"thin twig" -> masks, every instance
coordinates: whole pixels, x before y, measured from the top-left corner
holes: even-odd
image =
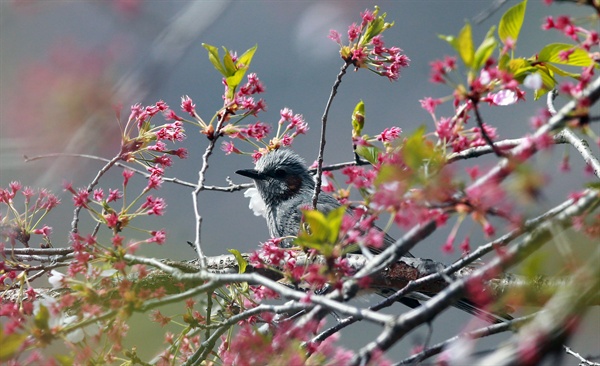
[[[443,351],[447,347],[460,338],[477,339],[507,331],[510,331],[524,323],[529,321],[534,318],[536,314],[532,314],[501,323],[488,326],[472,331],[457,335],[426,349],[403,360],[395,364],[396,366],[403,365],[412,365],[420,362]]]
[[[215,128],[213,136],[209,139],[209,143],[202,157],[202,166],[198,174],[198,182],[192,194],[194,212],[196,227],[196,234],[194,242],[194,246],[196,250],[201,268],[206,268],[206,257],[203,252],[201,245],[201,233],[202,217],[200,213],[198,198],[200,191],[204,190],[205,175],[208,168],[208,159],[211,155],[214,149],[215,144],[221,133],[221,129],[226,117],[227,113],[223,113],[219,119]]]
[[[337,90],[348,67],[349,67],[350,63],[345,63],[342,67],[336,78],[336,80],[333,86],[322,117],[321,124],[321,133],[318,157],[317,161],[316,180],[315,188],[312,200],[312,205],[313,209],[317,208],[318,197],[320,192],[322,179],[321,175],[323,171],[324,149],[326,142],[326,129],[328,114],[334,98],[337,93]]]
[[[596,176],[600,179],[600,161],[594,156],[585,140],[580,139],[571,129],[566,128],[559,133],[578,151],[583,158],[586,164],[592,168]]]
[[[554,90],[549,91],[547,95],[546,103],[548,111],[551,115],[556,115],[557,111],[554,105],[554,101],[558,93],[556,89],[552,89]]]
[[[192,356],[191,355],[182,366],[196,365],[201,361],[205,360],[213,349],[216,342],[230,327],[252,316],[267,312],[278,314],[293,312],[297,312],[307,308],[311,305],[295,302],[290,302],[283,305],[273,305],[261,304],[253,308],[246,310],[240,314],[234,315],[227,319],[227,321],[220,323],[213,334],[200,344],[201,345]]]
[[[492,147],[488,145],[478,146],[466,149],[459,152],[449,154],[446,159],[446,163],[453,163],[459,160],[464,160],[481,156],[487,154],[492,153],[493,151]],[[508,139],[496,142],[493,143],[494,147],[501,150],[513,148],[527,141],[527,138],[519,138],[517,139]],[[568,142],[565,137],[559,134],[558,134],[554,136],[553,135],[554,143],[559,144],[563,144]]]
[[[370,165],[371,163],[367,161],[363,160],[357,160],[359,161],[344,162],[330,165],[322,167],[322,171],[333,171],[342,169],[351,166],[359,166]],[[308,169],[311,173],[316,174],[317,170],[316,168],[312,169]]]
[[[47,154],[31,157],[25,156],[25,161],[28,162],[47,158],[60,157],[75,157],[101,161],[106,162],[110,162],[110,160],[108,159],[92,155],[85,154],[65,153],[53,153],[51,154]],[[249,188],[253,186],[253,184],[241,184],[237,185],[231,184],[228,186],[203,186],[203,190],[207,190],[231,192]],[[187,187],[196,188],[197,184],[195,183],[185,181],[177,178],[163,177],[162,181],[169,182]],[[130,170],[137,174],[141,175],[147,178],[151,175],[146,172],[127,165],[120,162],[117,162],[113,165]]]
[[[501,8],[503,4],[507,2],[507,0],[494,0],[492,4],[487,8],[475,16],[472,20],[474,24],[479,24],[481,23],[490,17],[497,11]]]
[[[485,130],[483,120],[481,116],[479,110],[478,105],[475,101],[472,103],[476,118],[476,120],[477,124],[480,129],[481,136],[482,136],[488,145],[492,149],[496,156],[500,157],[504,157],[504,153],[497,147],[496,147],[494,143]]]
[[[600,366],[600,363],[596,362],[594,362],[583,357],[579,354],[570,349],[568,346],[563,345],[564,350],[565,348],[566,353],[571,355],[575,357],[580,361],[580,365],[587,366]]]
[[[109,160],[107,164],[100,169],[95,177],[86,189],[87,193],[90,193],[98,183],[101,177],[122,157],[118,154],[110,160]],[[83,206],[78,206],[74,209],[73,220],[71,226],[71,233],[77,233],[78,231],[79,214]]]

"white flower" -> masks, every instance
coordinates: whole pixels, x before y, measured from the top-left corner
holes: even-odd
[[[33,313],[36,317],[39,314],[41,307],[45,307],[48,311],[49,316],[48,321],[48,327],[51,329],[61,329],[77,322],[79,317],[75,315],[66,315],[63,311],[58,312],[54,311],[58,303],[56,299],[46,295],[41,294],[40,298],[36,299],[33,304],[34,308]],[[86,334],[94,335],[99,333],[99,329],[98,324],[94,323],[82,328],[78,328],[66,334],[65,338],[70,342],[77,343],[82,342]]]
[[[333,192],[335,189],[332,182],[329,180],[325,174],[322,174],[321,188],[323,192]]]
[[[538,90],[542,88],[543,84],[542,78],[540,74],[538,72],[527,75],[523,82],[523,85],[528,88],[534,90]]]
[[[116,269],[105,269],[107,270],[103,270],[100,274],[101,277],[110,277],[114,275],[114,274],[118,272]]]
[[[493,94],[492,95],[492,102],[496,105],[501,106],[505,106],[510,105],[516,103],[518,99],[516,93],[511,90],[505,89]]]
[[[55,289],[59,289],[63,287],[62,283],[65,276],[61,273],[55,270],[51,270],[51,275],[48,279],[48,281],[54,290]]]
[[[67,332],[66,338],[69,342],[76,343],[83,341],[85,334],[83,329],[82,328],[78,328],[68,333]],[[78,319],[78,317],[74,315],[72,316],[64,316],[62,319],[62,324],[63,326],[67,326],[71,324],[76,322]]]
[[[448,364],[452,366],[464,365],[472,363],[472,354],[475,346],[475,342],[472,338],[466,337],[459,337],[459,338],[451,342],[445,349],[441,356],[444,361]]]
[[[483,70],[480,75],[480,77],[479,79],[482,85],[487,85],[490,83],[491,79],[489,72],[485,70]]]
[[[266,218],[266,206],[259,193],[257,188],[252,187],[254,188],[250,188],[244,192],[244,197],[250,197],[249,207],[253,212],[255,216],[262,216]]]
[[[33,309],[33,314],[37,316],[40,310],[40,306],[43,306],[50,310],[51,308],[57,304],[57,300],[54,298],[44,294],[40,294],[40,297],[35,300],[33,304],[34,308]]]

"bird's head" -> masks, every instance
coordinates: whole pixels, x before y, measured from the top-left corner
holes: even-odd
[[[295,153],[290,150],[275,150],[264,155],[256,162],[255,169],[238,170],[236,173],[253,179],[262,198],[267,205],[275,205],[298,195],[313,190],[315,184],[312,176],[309,172],[303,159]]]

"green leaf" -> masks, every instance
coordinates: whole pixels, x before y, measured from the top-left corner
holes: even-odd
[[[354,137],[358,137],[361,133],[364,126],[365,116],[365,107],[364,103],[361,99],[355,107],[352,116],[352,128],[353,126],[352,135]]]
[[[210,62],[211,62],[217,71],[219,71],[222,75],[226,77],[228,76],[224,67],[221,63],[220,58],[219,52],[218,48],[214,47],[214,46],[203,43],[202,44],[202,45],[208,52]]]
[[[590,66],[593,62],[588,53],[582,49],[569,44],[558,43],[554,43],[546,46],[538,53],[538,61],[543,62],[550,62],[558,64],[562,64],[572,66],[579,66],[583,67]],[[567,61],[560,58],[560,52],[574,49],[573,53],[569,57]]]
[[[233,92],[240,84],[247,70],[247,66],[243,68],[238,70],[231,76],[226,78],[226,81],[230,91],[233,93]]]
[[[243,66],[249,67],[253,57],[257,49],[257,45],[256,45],[246,51],[243,55],[239,57],[235,65],[239,68]]]
[[[472,67],[471,65],[472,70],[478,70],[483,67],[485,63],[490,57],[494,51],[497,45],[497,42],[494,36],[495,27],[492,27],[488,32],[486,36],[480,45],[475,52]]]
[[[381,33],[383,29],[385,13],[384,12],[383,17],[377,17],[370,23],[361,39],[359,43],[363,45],[369,42],[374,37]]]
[[[42,304],[40,304],[38,313],[35,315],[34,320],[34,325],[41,330],[48,330],[49,328],[48,321],[49,323],[50,314],[48,308]]]
[[[549,70],[545,68],[537,68],[537,72],[541,77],[543,85],[545,89],[550,90],[554,89],[555,85],[556,85],[556,81]]]
[[[463,62],[467,67],[471,67],[473,62],[474,52],[474,47],[472,37],[472,31],[470,23],[467,22],[460,32],[456,40],[456,48]]]
[[[416,172],[425,163],[436,156],[433,145],[425,139],[424,135],[426,130],[424,126],[423,125],[407,138],[402,150],[403,159],[407,166]]]
[[[511,73],[515,74],[520,70],[527,69],[531,67],[531,65],[530,61],[523,58],[516,58],[508,61],[508,62],[505,68],[512,72]]]
[[[356,146],[355,152],[361,157],[368,161],[369,162],[374,165],[377,164],[378,160],[378,156],[380,152],[380,149],[374,146],[366,146],[358,145],[360,146]]]
[[[7,335],[4,334],[3,327],[0,326],[0,361],[7,361],[11,360],[16,353],[20,350],[23,344],[27,337],[27,334],[14,333]]]
[[[359,41],[359,44],[364,46],[369,42],[376,36],[380,34],[387,29],[393,26],[395,22],[389,23],[385,23],[386,12],[379,16],[379,7],[375,5],[375,9],[373,13],[375,19],[372,21],[364,32]]]
[[[499,69],[503,70],[507,70],[511,61],[512,61],[510,57],[507,53],[504,53],[503,55],[502,53],[498,61],[498,65]]]
[[[585,185],[587,187],[585,188],[600,190],[600,182],[590,182]]]
[[[315,210],[307,210],[303,212],[304,225],[302,228],[301,236],[305,235],[310,237],[311,241],[322,243],[327,242],[327,238],[329,237],[328,228],[325,216],[322,212]]]
[[[527,0],[524,1],[510,8],[502,17],[499,24],[498,31],[498,35],[500,39],[505,44],[508,38],[509,38],[516,42],[518,38],[520,30],[522,26],[525,14],[526,8]]]
[[[246,51],[241,57],[239,57],[235,64],[234,64],[230,54],[228,50],[224,48],[226,52],[226,56],[224,56],[224,63],[228,73],[226,80],[227,84],[229,88],[227,97],[233,100],[234,93],[236,89],[241,83],[249,68],[252,59],[257,48],[257,45],[256,45]]]
[[[346,206],[342,206],[330,211],[327,215],[327,221],[329,229],[329,235],[328,239],[329,243],[333,244],[337,242],[339,236],[339,232],[343,219],[344,215],[346,211]]]
[[[534,99],[536,100],[554,88],[556,82],[551,71],[543,64],[536,64],[532,67],[529,60],[521,59],[515,59],[511,61],[511,67],[510,69],[515,79],[521,83],[523,82],[528,75],[537,73],[541,77],[543,85],[541,88],[534,91]]]
[[[223,64],[226,71],[226,77],[229,77],[235,74],[237,70],[236,66],[233,61],[231,54],[227,48],[223,47],[224,53],[225,53],[223,57]]]
[[[472,63],[474,54],[474,48],[472,38],[472,33],[471,26],[468,22],[461,30],[457,37],[452,36],[438,35],[439,38],[449,43],[457,52],[460,56],[463,62],[466,66],[470,67]]]
[[[549,90],[545,88],[540,88],[542,89],[535,90],[534,93],[534,100],[538,100],[548,92]]]
[[[245,273],[248,263],[248,261],[241,255],[240,251],[239,251],[235,249],[228,249],[228,253],[229,252],[235,256],[238,266],[238,271],[241,275],[241,273]]]
[[[439,38],[445,41],[449,44],[454,48],[456,49],[456,37],[455,37],[451,35],[438,35],[438,39]]]
[[[304,247],[312,248],[318,250],[323,256],[330,256],[333,252],[333,248],[338,238],[341,225],[346,208],[345,205],[331,211],[326,215],[317,210],[303,210],[304,224],[301,231],[296,240],[297,243]]]
[[[539,65],[535,66],[536,71],[540,75],[542,79],[543,87],[539,89],[534,91],[534,100],[537,100],[544,95],[550,90],[554,89],[555,85],[556,85],[556,81],[553,76],[553,72],[546,67]]]
[[[555,73],[561,76],[574,78],[575,79],[579,79],[580,75],[581,74],[568,72],[557,67],[547,62],[544,66],[553,73]]]

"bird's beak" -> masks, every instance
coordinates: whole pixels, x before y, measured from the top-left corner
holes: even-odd
[[[239,170],[234,173],[251,178],[255,180],[261,180],[265,179],[265,175],[253,169],[247,169],[243,170]]]

